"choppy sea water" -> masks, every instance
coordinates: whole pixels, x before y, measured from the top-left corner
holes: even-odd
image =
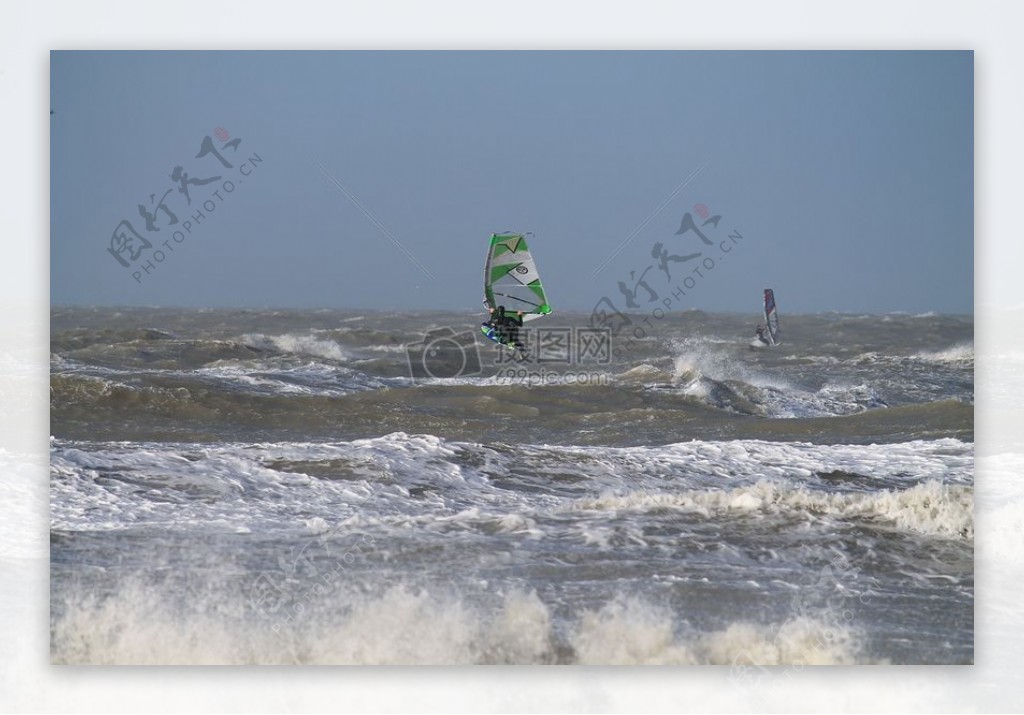
[[[668,316],[630,337],[587,333],[589,315],[554,315],[536,323],[530,360],[519,362],[478,335],[479,314],[56,308],[51,315],[51,656],[58,663],[722,663],[747,679],[762,665],[828,663],[973,663],[974,555],[974,325],[970,317],[936,315],[784,315],[784,343],[772,350],[750,348],[754,317],[690,312]]]

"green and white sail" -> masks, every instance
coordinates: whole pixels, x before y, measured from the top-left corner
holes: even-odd
[[[510,314],[522,310],[524,322],[550,314],[551,310],[533,258],[523,234],[492,234],[485,264],[484,283],[485,304],[493,309],[502,304]]]

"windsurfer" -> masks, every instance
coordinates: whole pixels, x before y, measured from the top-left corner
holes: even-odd
[[[759,324],[756,328],[756,336],[758,340],[762,343],[766,345],[770,344],[765,334],[765,327]]]
[[[518,311],[515,317],[507,314],[503,305],[499,305],[496,309],[492,308],[488,308],[490,315],[489,323],[499,331],[503,337],[502,342],[520,348],[524,347],[519,340],[518,330],[523,324],[523,315],[522,311]]]

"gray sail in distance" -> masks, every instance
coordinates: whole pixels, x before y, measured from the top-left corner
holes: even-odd
[[[780,343],[780,336],[778,314],[774,294],[772,289],[764,289],[764,315],[768,338],[771,345],[774,346]]]

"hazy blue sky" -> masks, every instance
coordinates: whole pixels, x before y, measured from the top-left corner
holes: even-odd
[[[693,286],[672,307],[757,312],[762,288],[775,287],[781,312],[973,312],[973,56],[971,52],[599,53],[358,52],[354,53],[157,52],[56,52],[51,55],[51,295],[53,304],[320,307],[411,310],[479,308],[485,245],[494,230],[532,231],[535,257],[555,308],[589,311],[603,295],[625,308],[618,281],[633,287],[641,273],[661,301],[691,276]],[[722,219],[703,230],[714,246],[705,246],[693,232],[676,236],[682,217],[700,203]],[[152,246],[126,245],[122,265],[108,249],[122,219]],[[700,259],[669,264],[670,280],[651,255],[658,241],[670,255],[704,254]],[[191,206],[170,176],[179,165],[191,180],[220,179],[190,186]],[[210,154],[196,158],[207,135],[231,168]],[[379,228],[377,222],[433,275],[428,278]],[[634,239],[595,276],[595,269],[633,233]],[[723,255],[719,243],[736,231],[744,237]],[[349,197],[318,169],[318,162],[338,177]],[[716,265],[697,277],[692,271],[706,257]],[[149,260],[155,267],[138,281],[132,277]],[[150,232],[138,205],[154,215]],[[636,301],[644,306],[651,295],[640,287]],[[666,200],[695,171],[690,183]]]

